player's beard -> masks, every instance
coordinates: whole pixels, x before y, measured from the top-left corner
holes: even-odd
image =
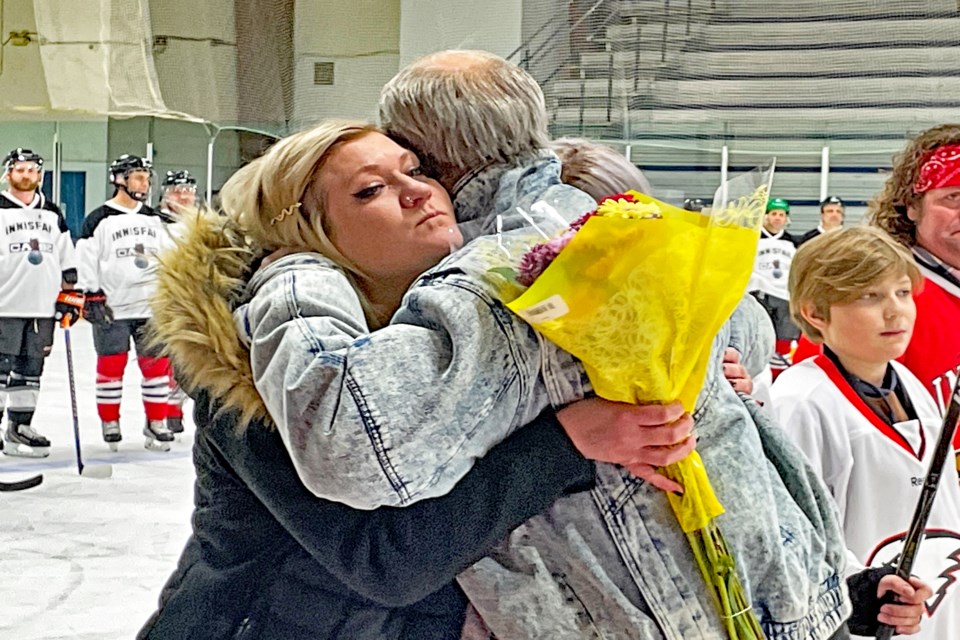
[[[10,184],[13,189],[23,192],[28,192],[35,191],[39,185],[39,181],[31,178],[23,178],[19,179],[11,179]]]

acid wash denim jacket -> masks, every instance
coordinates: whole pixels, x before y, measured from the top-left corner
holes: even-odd
[[[569,220],[596,206],[585,194],[560,183],[558,160],[548,153],[508,167],[493,167],[478,173],[456,198],[457,215],[468,238],[491,232],[498,213],[506,234],[470,244],[418,279],[387,329],[368,334],[358,298],[339,269],[314,253],[288,256],[261,270],[250,283],[248,300],[234,316],[250,347],[254,377],[305,485],[317,495],[361,508],[400,505],[446,493],[482,454],[549,405],[562,406],[590,391],[587,379],[578,361],[543,339],[499,302],[483,275],[498,244],[509,244],[520,223],[518,208],[537,217],[537,201],[547,202]],[[532,518],[458,580],[492,632],[502,639],[725,639],[724,629],[686,541],[662,492],[614,465],[597,464],[597,488],[559,500],[546,514]],[[712,344],[714,356],[694,413],[700,452],[726,513],[718,518],[747,594],[770,640],[822,640],[842,636],[842,622],[851,614],[843,576],[844,545],[830,496],[800,453],[751,399],[738,396],[722,376],[723,347],[734,346],[754,373],[764,367],[773,330],[759,306],[747,296]],[[536,218],[551,231],[550,220]]]

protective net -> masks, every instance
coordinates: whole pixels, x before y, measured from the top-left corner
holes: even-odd
[[[848,217],[855,219],[883,181],[883,171],[906,136],[933,125],[956,120],[960,103],[960,80],[955,72],[960,61],[960,14],[956,0],[910,0],[891,2],[860,0],[689,0],[685,1],[637,0],[602,2],[571,2],[569,18],[563,22],[542,15],[543,30],[517,53],[546,88],[555,134],[600,138],[615,144],[644,169],[661,196],[709,198],[724,166],[731,172],[755,166],[767,155],[778,156],[774,195],[791,200],[793,229],[815,227],[821,198],[836,195],[848,201]],[[566,31],[566,51],[557,55],[541,42],[555,42]]]
[[[479,3],[463,0],[91,0],[26,0],[1,6],[0,127],[10,146],[32,145],[46,155],[61,152],[65,170],[107,161],[122,152],[153,154],[159,169],[187,168],[201,177],[201,187],[215,190],[236,167],[262,152],[272,139],[329,116],[375,118],[378,89],[405,63],[429,51],[452,47],[483,48],[509,57],[529,70],[544,86],[554,134],[597,138],[614,145],[645,170],[660,198],[710,197],[724,174],[758,165],[772,154],[779,159],[773,194],[791,200],[794,230],[813,227],[820,198],[836,194],[849,202],[848,215],[855,217],[883,180],[882,172],[906,136],[931,125],[956,120],[960,98],[960,11],[956,0],[507,0]]]

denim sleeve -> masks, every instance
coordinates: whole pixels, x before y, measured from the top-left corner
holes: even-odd
[[[539,373],[539,344],[533,332],[504,308],[483,295],[482,290],[438,281],[412,289],[406,296],[401,321],[369,335],[356,336],[358,303],[344,275],[335,269],[285,269],[262,284],[238,321],[250,335],[251,362],[256,385],[285,442],[301,480],[314,495],[362,509],[403,505],[447,493],[476,461],[517,427],[530,421],[549,404],[544,394],[531,394]]]
[[[752,377],[757,377],[768,364],[773,352],[775,341],[775,334],[769,317],[753,296],[747,294],[741,300],[728,322],[730,334],[727,346],[734,348],[740,353],[742,363]]]
[[[451,582],[457,574],[483,556],[516,526],[548,508],[557,498],[592,487],[594,465],[579,455],[550,410],[529,425],[506,439],[477,464],[448,495],[401,509],[385,508],[367,512],[313,497],[304,487],[291,466],[288,454],[276,433],[255,422],[239,435],[235,428],[235,414],[219,414],[204,393],[199,395],[196,416],[204,425],[204,437],[218,449],[232,469],[293,538],[322,566],[351,590],[382,605],[394,607],[412,604]]]

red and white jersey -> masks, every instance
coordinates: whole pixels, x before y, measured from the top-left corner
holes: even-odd
[[[772,235],[762,228],[752,274],[748,286],[748,292],[759,291],[785,300],[789,300],[788,283],[789,269],[796,251],[796,239],[785,231]]]
[[[791,440],[803,450],[832,493],[838,505],[848,547],[848,576],[864,568],[894,563],[901,551],[939,434],[941,418],[935,403],[919,380],[898,362],[892,364],[920,419],[889,425],[877,416],[857,394],[828,356],[820,355],[788,368],[773,384],[773,409]],[[927,602],[920,633],[912,637],[924,640],[942,640],[960,637],[960,485],[954,479],[953,460],[948,458],[913,572],[933,588],[934,594]]]
[[[925,278],[923,288],[915,297],[917,308],[917,317],[912,339],[905,352],[898,360],[908,367],[931,392],[943,413],[960,368],[960,283],[943,270],[930,268],[918,259],[920,269]]]
[[[50,318],[54,316],[56,299],[61,289],[64,272],[76,269],[74,246],[67,227],[58,207],[48,201],[38,192],[30,204],[26,205],[5,190],[0,195],[0,317],[35,318]]]
[[[78,259],[78,289],[88,292],[103,290],[116,319],[142,319],[152,316],[149,303],[156,287],[156,255],[171,242],[161,215],[149,207],[141,204],[130,210],[109,201],[85,217],[77,247]]]

